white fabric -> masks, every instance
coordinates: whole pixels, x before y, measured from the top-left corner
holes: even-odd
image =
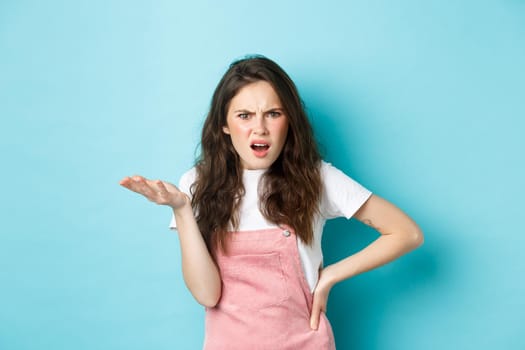
[[[305,275],[312,292],[317,284],[319,268],[322,264],[323,258],[321,246],[322,232],[326,219],[341,217],[351,218],[370,196],[371,192],[336,168],[328,163],[322,161],[321,173],[323,188],[319,214],[314,220],[314,240],[311,246],[306,245],[298,238],[298,248]],[[274,223],[267,221],[259,211],[257,189],[260,177],[264,174],[265,170],[244,170],[243,179],[246,193],[241,204],[239,230],[256,230],[277,227]],[[196,176],[196,169],[192,168],[181,177],[179,185],[180,190],[190,195],[190,187]],[[170,229],[176,229],[176,222],[173,215],[170,225]]]

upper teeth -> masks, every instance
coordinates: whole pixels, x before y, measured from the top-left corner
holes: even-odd
[[[254,146],[266,146],[266,144],[256,144],[258,143],[254,144]]]

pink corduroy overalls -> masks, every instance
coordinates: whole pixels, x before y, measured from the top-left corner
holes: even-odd
[[[222,284],[222,295],[217,307],[206,309],[206,331],[204,343],[204,350],[283,350],[288,349],[317,350],[334,350],[335,346],[332,330],[327,317],[322,313],[318,330],[311,330],[310,325],[311,308],[313,297],[305,278],[297,247],[296,236],[290,228],[277,228],[252,231],[235,232],[230,234],[227,255],[218,250],[217,261],[221,272]]]

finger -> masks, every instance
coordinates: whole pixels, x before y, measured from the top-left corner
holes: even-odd
[[[159,180],[158,181],[156,184],[156,185],[162,193],[171,194],[180,194],[181,192],[178,187],[168,182],[167,182]]]
[[[167,203],[167,199],[170,194],[166,188],[161,180],[156,180],[151,182],[151,186],[156,192],[156,198],[155,202],[159,204],[163,204]]]
[[[122,186],[134,192],[141,194],[140,190],[140,186],[138,185],[137,181],[130,177],[125,177],[118,183]]]
[[[128,187],[130,185],[131,179],[130,177],[125,177],[119,181],[119,183],[121,186]]]
[[[164,184],[164,182],[160,180],[157,180],[155,183],[158,189],[161,194],[164,194],[169,192]]]
[[[133,182],[133,186],[132,190],[141,194],[151,200],[154,198],[156,192],[148,183],[146,179],[140,176],[133,176],[132,178]]]
[[[315,293],[314,294],[314,299],[312,305],[312,314],[310,317],[310,326],[313,330],[317,330],[319,327],[319,320],[321,317],[321,312],[323,312],[324,306],[323,308],[323,303],[319,296],[319,294]]]
[[[170,191],[163,180],[146,180],[146,184],[150,187],[149,188],[152,192],[150,200],[158,204],[164,205],[169,203],[173,200],[173,196],[176,196],[180,194],[178,190],[175,186],[171,186],[173,189]]]
[[[160,198],[158,204],[168,205],[175,209],[187,204],[191,204],[191,200],[186,194],[181,191],[174,185],[168,182],[160,181],[162,180],[158,180],[154,183],[159,190],[159,194]]]
[[[310,325],[311,329],[316,330],[318,329],[320,316],[321,311],[322,311],[317,302],[316,303],[314,299],[314,304],[312,307],[312,312],[310,320]]]
[[[146,180],[145,178],[139,175],[134,175],[130,178],[134,181],[137,182],[141,182]]]

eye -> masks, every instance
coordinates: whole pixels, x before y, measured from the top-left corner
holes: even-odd
[[[237,115],[238,117],[239,118],[243,120],[248,119],[250,115],[247,113],[241,113]]]
[[[282,115],[281,114],[279,111],[270,111],[268,114],[268,116],[272,118],[276,118]]]

